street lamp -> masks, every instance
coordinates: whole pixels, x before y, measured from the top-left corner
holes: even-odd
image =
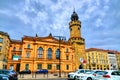
[[[89,64],[89,68],[91,71],[90,60],[90,56],[88,56]]]
[[[67,39],[63,36],[53,36],[59,39],[59,77],[61,77],[61,59],[60,54],[61,56],[60,45],[60,41],[63,40],[65,41]]]

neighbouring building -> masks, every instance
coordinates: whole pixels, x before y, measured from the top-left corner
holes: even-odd
[[[120,70],[120,52],[117,52],[116,50],[115,56],[116,54],[117,66],[118,70]]]
[[[86,66],[87,64],[87,69],[97,70],[95,69],[100,70],[109,70],[110,68],[109,64],[110,66],[109,62],[108,53],[106,50],[94,48],[88,48],[90,49],[86,49],[87,62]]]
[[[9,54],[8,50],[9,52],[10,43],[10,39],[8,33],[1,31],[0,32],[0,69],[6,69],[7,64],[8,52]]]
[[[117,70],[118,69],[117,65],[118,67],[117,63],[116,54],[114,51],[110,50],[106,51],[108,52],[108,57],[110,66],[109,64],[110,68],[110,70]]]
[[[50,73],[51,72],[69,72],[74,71],[79,68],[79,67],[82,63],[81,61],[80,63],[80,58],[84,59],[86,58],[85,53],[85,41],[81,36],[81,23],[78,19],[78,16],[75,10],[71,16],[71,20],[69,24],[70,33],[70,37],[68,41],[61,39],[64,37],[62,36],[54,36],[51,34],[45,37],[39,37],[38,35],[34,36],[23,36],[21,40],[11,40],[9,52],[8,62],[7,67],[7,69],[13,69],[16,71],[20,71],[26,69],[30,69],[31,71],[35,71],[39,69],[48,69]],[[85,65],[84,68],[86,67]]]

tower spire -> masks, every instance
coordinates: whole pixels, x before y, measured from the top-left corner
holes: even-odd
[[[71,16],[71,20],[74,21],[78,20],[79,18],[76,12],[75,11],[75,7],[73,10],[73,14]]]

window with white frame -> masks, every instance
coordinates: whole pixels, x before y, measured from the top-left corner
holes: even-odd
[[[26,58],[29,58],[30,56],[30,52],[26,52]]]
[[[43,48],[39,47],[38,50],[38,58],[42,58],[43,54]]]

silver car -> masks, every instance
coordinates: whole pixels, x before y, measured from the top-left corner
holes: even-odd
[[[79,74],[84,73],[90,71],[86,69],[78,69],[78,70],[74,72],[68,73],[68,80],[75,80],[76,79],[76,75]]]

